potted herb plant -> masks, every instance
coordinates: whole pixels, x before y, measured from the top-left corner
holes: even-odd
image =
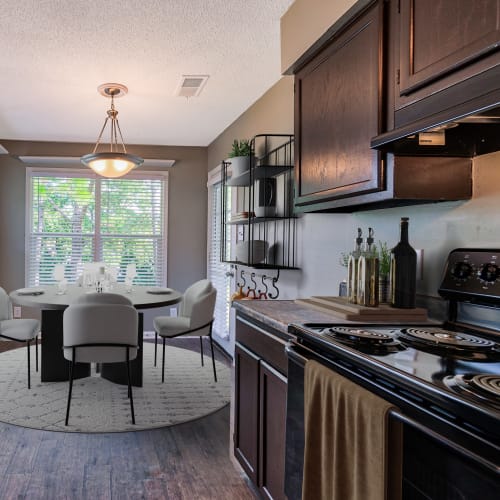
[[[232,148],[228,156],[228,162],[231,164],[232,174],[235,178],[240,175],[249,170],[250,166],[251,147],[249,140],[244,139],[240,140],[235,139],[232,144]]]
[[[391,253],[388,247],[386,242],[379,241],[377,250],[379,261],[379,303],[387,303],[389,300],[388,293],[389,295],[389,279],[390,269]]]

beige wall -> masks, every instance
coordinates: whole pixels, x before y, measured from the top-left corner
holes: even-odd
[[[132,152],[148,158],[176,159],[175,165],[169,169],[168,230],[168,286],[183,291],[196,280],[206,277],[206,220],[207,194],[206,181],[207,149],[200,147],[166,147],[135,146],[127,148]],[[25,165],[18,160],[9,156],[0,156],[0,285],[8,291],[25,286]],[[24,155],[44,155],[77,156],[89,151],[89,146],[80,144],[32,143],[2,140],[1,142],[11,154]]]
[[[281,70],[283,74],[298,60],[300,56],[314,44],[347,10],[355,4],[356,0],[295,0],[288,10],[281,18]]]
[[[208,148],[208,169],[210,170],[214,168],[227,158],[234,139],[249,139],[255,135],[276,133],[293,134],[293,77],[286,76],[279,81],[211,143]]]

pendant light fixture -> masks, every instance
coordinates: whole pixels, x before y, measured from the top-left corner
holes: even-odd
[[[145,161],[137,156],[127,153],[124,143],[117,116],[118,112],[114,106],[114,98],[125,96],[128,91],[127,87],[121,84],[113,83],[106,83],[99,86],[98,90],[100,94],[111,99],[111,107],[107,112],[107,116],[92,153],[82,156],[81,161],[84,165],[89,167],[99,175],[110,178],[114,178],[124,176],[133,169],[141,165]],[[99,146],[108,121],[110,121],[110,148],[109,152],[96,152]]]

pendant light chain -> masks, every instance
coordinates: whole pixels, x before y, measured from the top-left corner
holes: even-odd
[[[101,142],[102,136],[107,125],[109,119],[111,119],[110,130],[110,152],[114,152],[118,151],[118,136],[119,136],[123,152],[127,153],[118,119],[117,120],[118,111],[116,111],[114,104],[114,95],[111,95],[111,108],[107,112],[107,116],[105,119],[104,123],[97,140],[96,144],[94,148],[93,153],[97,153],[96,152]]]

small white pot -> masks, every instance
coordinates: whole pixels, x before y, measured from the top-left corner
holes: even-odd
[[[231,165],[232,177],[237,177],[241,175],[250,169],[250,156],[239,156],[237,157],[232,157],[227,160]]]
[[[267,252],[269,246],[267,242],[263,240],[253,240],[252,242],[244,241],[240,242],[235,245],[235,259],[240,262],[250,264],[256,264],[261,262],[265,260]],[[250,260],[249,249],[252,253],[252,257]]]

